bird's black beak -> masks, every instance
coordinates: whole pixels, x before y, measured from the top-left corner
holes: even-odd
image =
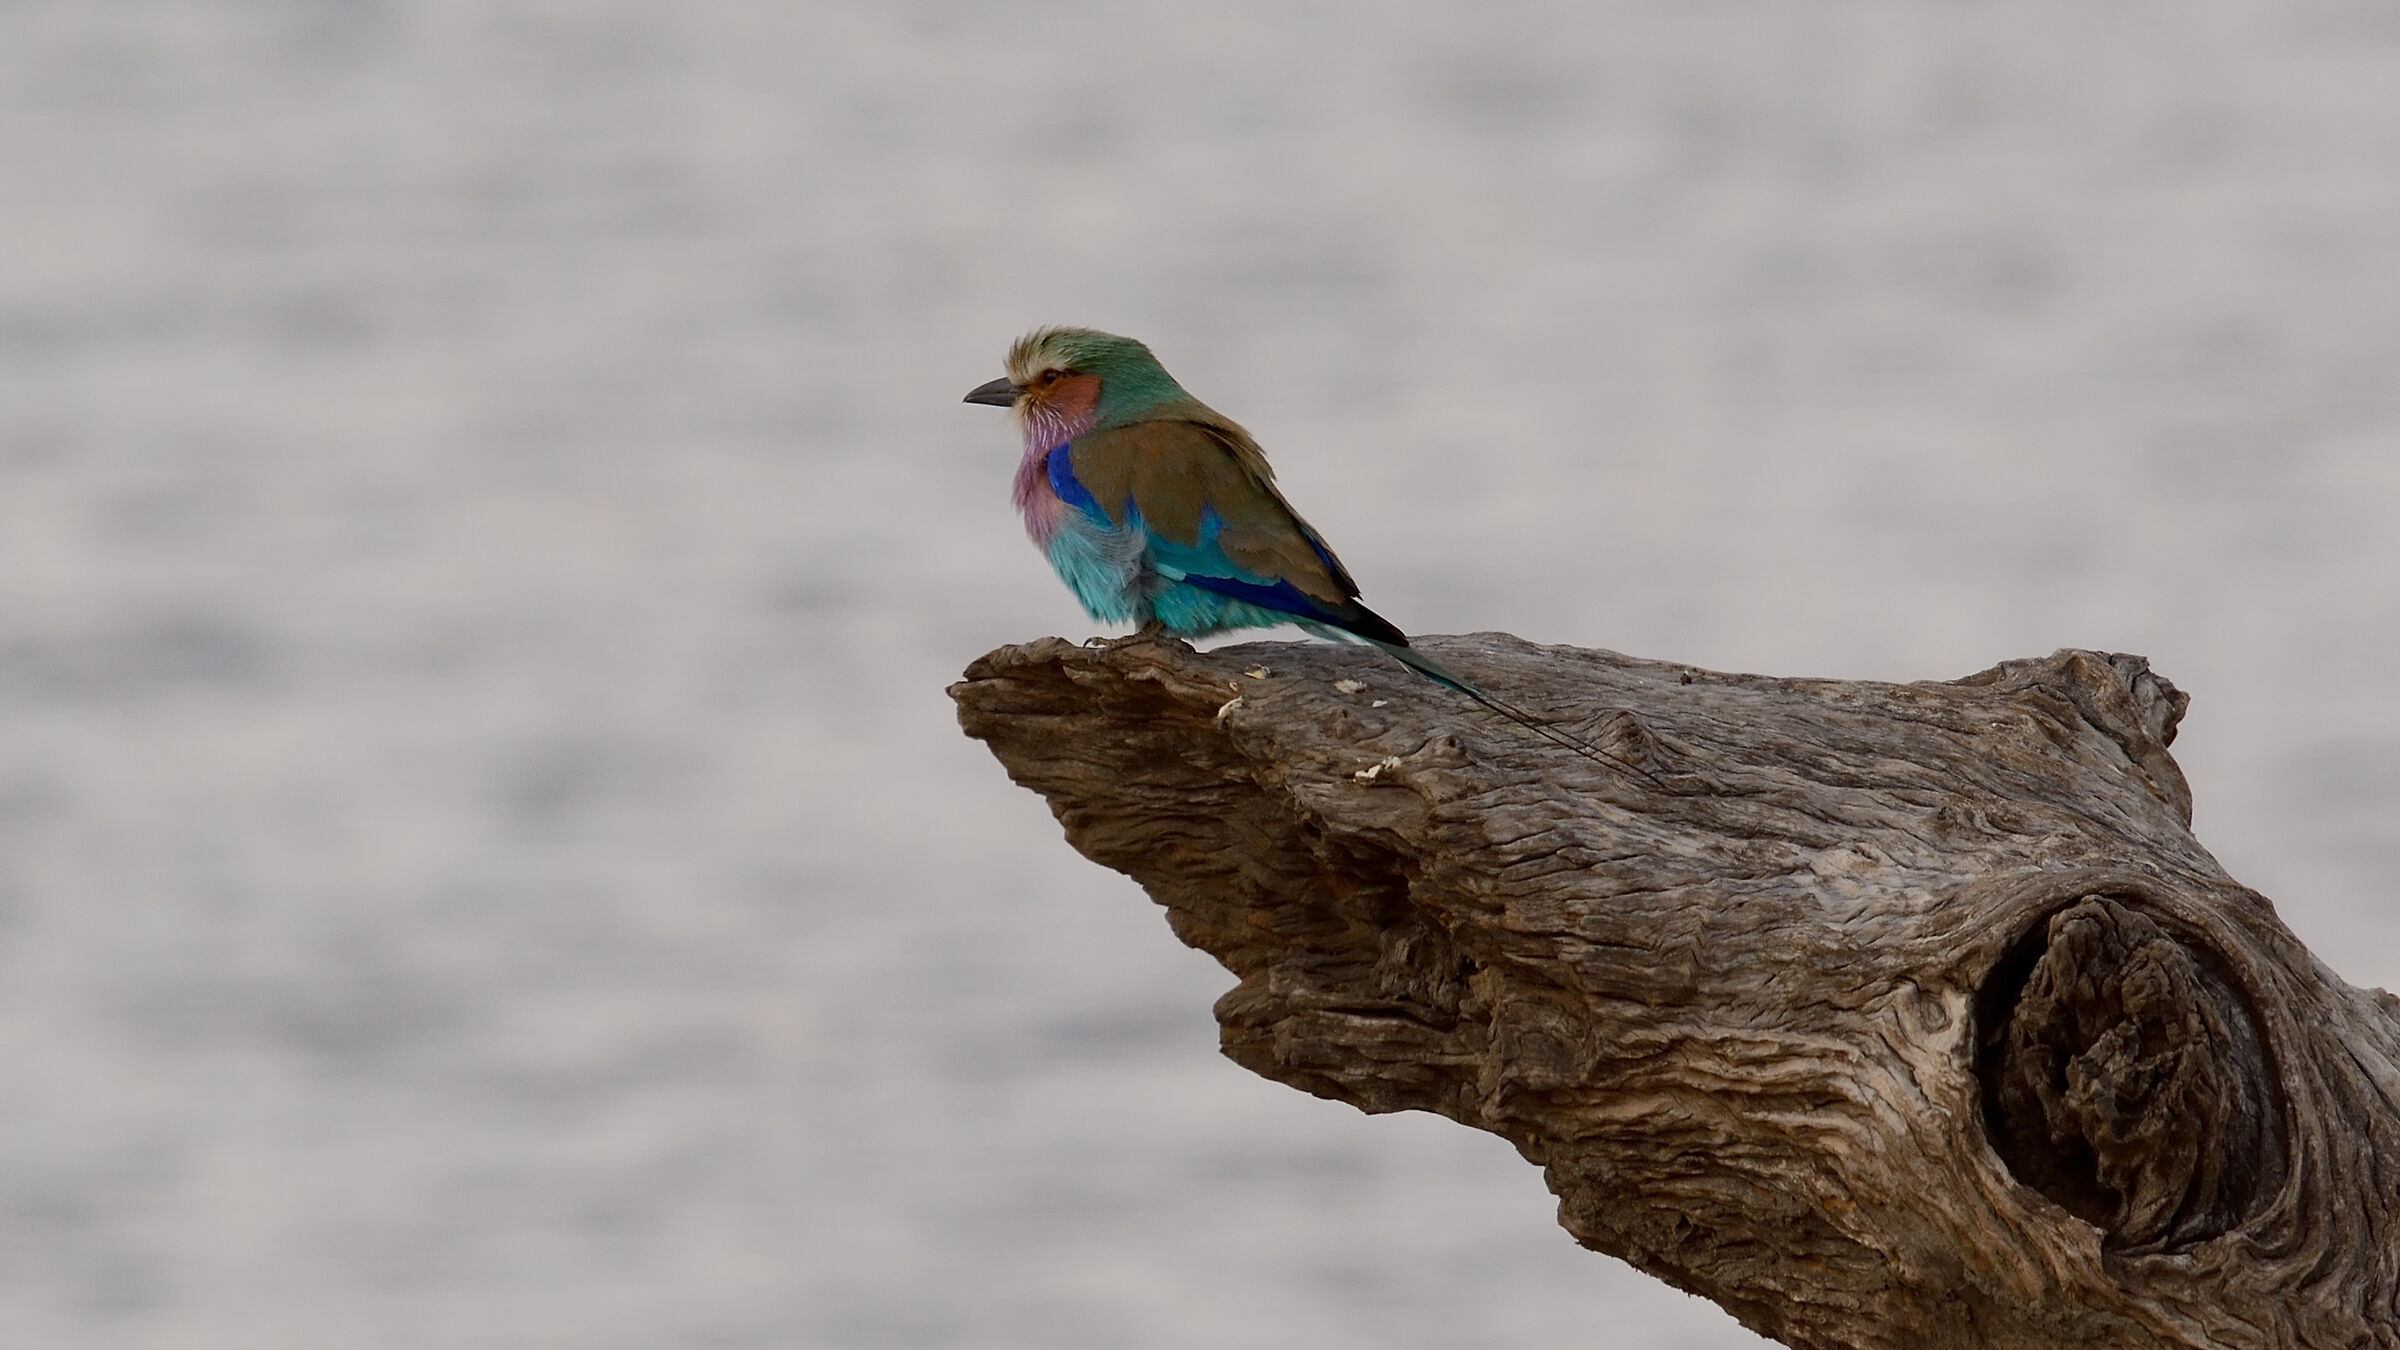
[[[964,402],[1012,408],[1020,391],[1008,378],[1002,377],[976,387],[965,396]]]

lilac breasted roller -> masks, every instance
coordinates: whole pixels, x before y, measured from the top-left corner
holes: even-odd
[[[1411,646],[1403,631],[1358,601],[1359,588],[1332,550],[1279,493],[1262,450],[1243,428],[1189,395],[1140,341],[1083,328],[1049,327],[1021,336],[1007,352],[1007,374],[967,393],[965,402],[1011,408],[1025,446],[1012,493],[1032,539],[1093,619],[1183,637],[1291,623],[1325,638],[1370,643],[1427,677],[1573,750],[1629,769],[1622,761],[1497,699]]]

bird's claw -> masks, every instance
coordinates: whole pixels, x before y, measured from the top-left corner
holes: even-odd
[[[1145,642],[1172,643],[1180,640],[1160,622],[1152,621],[1143,625],[1132,633],[1117,637],[1097,636],[1086,640],[1085,645],[1102,650],[1112,650]]]

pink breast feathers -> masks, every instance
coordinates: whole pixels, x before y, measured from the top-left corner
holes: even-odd
[[[1062,523],[1067,509],[1050,484],[1047,469],[1048,449],[1035,447],[1030,438],[1015,475],[1011,497],[1023,517],[1028,534],[1036,545],[1046,550]]]
[[[1025,449],[1013,481],[1012,499],[1023,516],[1029,537],[1045,550],[1063,524],[1068,508],[1050,484],[1047,461],[1051,451],[1089,432],[1097,420],[1098,378],[1088,375],[1069,375],[1048,388],[1029,393],[1015,408]]]

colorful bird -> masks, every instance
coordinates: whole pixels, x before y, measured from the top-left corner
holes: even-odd
[[[1024,438],[1012,494],[1032,539],[1093,619],[1186,638],[1246,628],[1293,624],[1325,638],[1370,643],[1418,672],[1571,749],[1628,769],[1624,762],[1492,696],[1411,646],[1403,631],[1358,602],[1359,588],[1335,555],[1278,492],[1264,454],[1246,430],[1189,395],[1140,341],[1087,329],[1055,327],[1030,332],[1011,345],[1005,376],[971,390],[964,401],[1010,408]]]

